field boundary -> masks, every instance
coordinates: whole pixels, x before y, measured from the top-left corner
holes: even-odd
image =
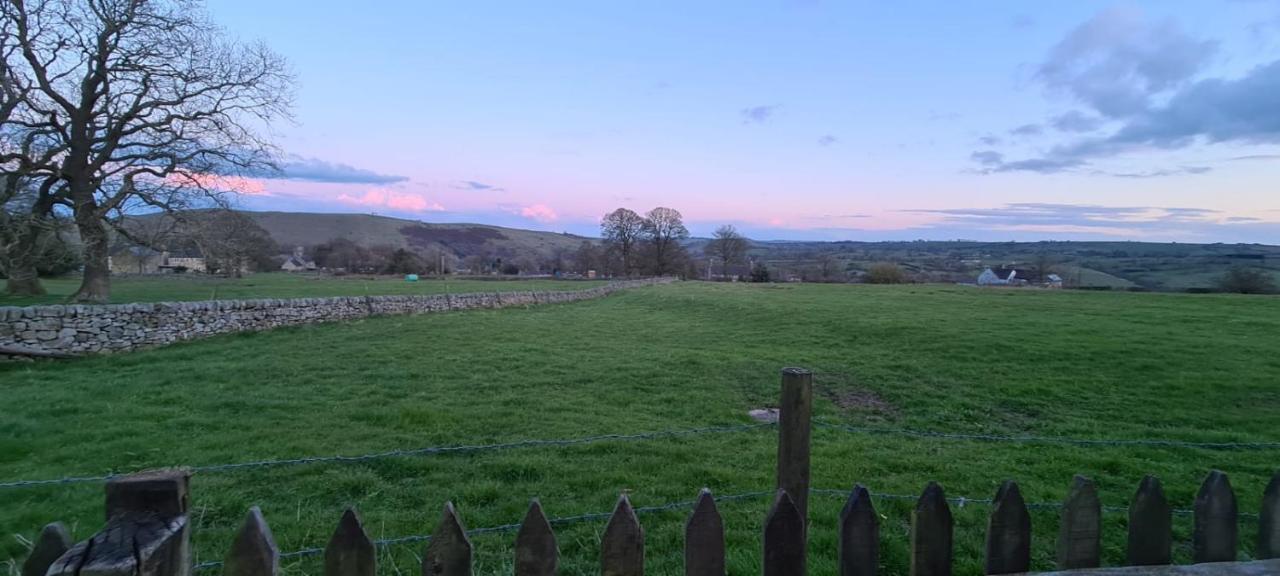
[[[475,309],[490,309],[573,302],[604,297],[620,290],[674,282],[676,278],[663,277],[621,281],[582,290],[497,292],[422,295],[353,296],[318,298],[232,300],[119,304],[111,305],[54,305],[19,307],[0,307],[0,356],[62,358],[89,354],[118,352],[152,347],[228,333],[269,330],[277,327],[342,321],[377,316],[414,314]]]

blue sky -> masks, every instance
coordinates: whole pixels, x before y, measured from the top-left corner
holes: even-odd
[[[242,39],[260,39],[289,59],[298,77],[295,123],[272,127],[287,158],[284,177],[244,183],[243,205],[255,209],[378,213],[431,221],[473,221],[548,230],[595,233],[599,216],[617,206],[679,208],[696,235],[728,222],[761,239],[1114,239],[1280,243],[1280,50],[1280,0],[1220,0],[1137,2],[698,2],[458,2],[209,1],[212,17]]]

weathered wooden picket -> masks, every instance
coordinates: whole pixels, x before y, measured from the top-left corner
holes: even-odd
[[[1144,477],[1128,510],[1127,568],[1102,569],[1101,564],[1102,508],[1093,482],[1077,475],[1063,504],[1056,556],[1060,575],[1280,575],[1280,473],[1272,479],[1265,492],[1259,519],[1255,562],[1236,562],[1239,536],[1236,498],[1226,474],[1213,470],[1204,481],[1194,501],[1193,566],[1170,566],[1172,546],[1172,510],[1156,477]],[[193,570],[190,547],[189,474],[178,469],[115,478],[106,485],[107,526],[88,540],[72,545],[66,530],[57,523],[46,526],[22,570],[23,576],[190,576]],[[809,492],[809,451],[812,375],[801,369],[783,370],[778,450],[777,491],[763,528],[763,572],[765,576],[806,576],[807,497]],[[1011,574],[1029,571],[1031,559],[1031,517],[1016,482],[1005,481],[994,497],[986,537],[985,574]],[[910,571],[913,576],[947,576],[952,574],[953,517],[942,486],[929,482],[911,514]],[[839,516],[837,559],[840,576],[874,576],[879,568],[879,521],[868,489],[858,484],[851,492]],[[689,576],[725,576],[725,527],[711,492],[702,490],[685,525],[685,573]],[[602,535],[599,566],[603,576],[643,576],[645,552],[644,531],[626,494],[620,496]],[[273,576],[278,573],[280,554],[260,510],[251,508],[223,563],[223,576]],[[324,551],[324,576],[375,576],[377,551],[354,509],[346,509]],[[447,503],[422,557],[422,576],[471,576],[473,548],[453,503]],[[554,576],[558,570],[558,550],[555,533],[538,500],[532,502],[515,538],[515,576]]]

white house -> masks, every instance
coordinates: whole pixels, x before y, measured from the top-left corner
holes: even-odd
[[[297,246],[292,255],[285,259],[281,266],[281,270],[291,272],[316,270],[317,266],[314,261],[309,260],[305,258],[303,247]]]
[[[1012,285],[1025,284],[1029,275],[1022,271],[1011,268],[1002,268],[998,269],[986,268],[977,279],[978,285]]]

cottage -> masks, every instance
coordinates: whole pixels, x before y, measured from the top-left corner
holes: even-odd
[[[292,254],[285,259],[281,266],[281,270],[289,272],[309,271],[316,270],[317,266],[314,261],[305,258],[303,247],[297,246]]]
[[[1026,271],[1013,268],[1002,267],[997,269],[987,268],[978,276],[977,281],[978,285],[1022,285],[1027,283],[1032,274]]]

